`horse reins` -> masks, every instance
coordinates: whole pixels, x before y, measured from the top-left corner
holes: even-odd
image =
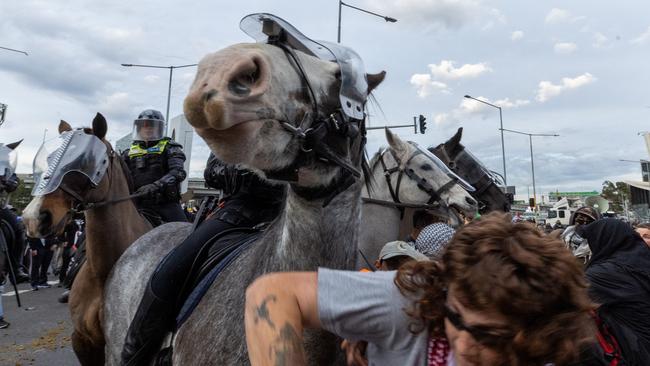
[[[267,178],[289,181],[297,181],[299,168],[313,161],[317,161],[337,166],[348,172],[355,178],[361,178],[361,172],[344,158],[340,156],[325,143],[326,138],[333,136],[340,138],[356,138],[361,130],[362,120],[356,120],[345,115],[340,108],[324,118],[319,117],[318,101],[304,69],[294,50],[281,42],[281,36],[269,37],[268,43],[276,46],[283,50],[293,62],[297,72],[305,84],[312,106],[311,126],[305,129],[306,117],[296,127],[287,121],[280,122],[280,126],[300,141],[301,151],[292,164],[282,169],[266,172]],[[324,206],[328,204],[334,197],[354,183],[355,179],[348,179],[349,176],[340,175],[328,187],[308,188],[299,188],[297,193],[310,200],[321,198],[325,198]]]

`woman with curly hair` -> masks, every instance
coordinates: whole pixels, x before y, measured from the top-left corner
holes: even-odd
[[[595,343],[595,327],[589,313],[594,309],[587,295],[587,287],[582,270],[560,240],[543,235],[531,225],[514,223],[504,214],[492,213],[457,231],[441,261],[410,262],[395,272],[363,273],[322,269],[317,272],[295,272],[270,274],[259,278],[248,289],[245,315],[247,346],[252,365],[307,365],[303,347],[303,328],[324,329],[346,339],[368,342],[367,357],[370,365],[527,365],[575,365],[583,352]],[[348,353],[348,362],[364,364],[358,355]]]

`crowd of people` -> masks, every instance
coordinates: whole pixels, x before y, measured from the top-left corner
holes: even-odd
[[[386,243],[375,263],[376,272],[365,270],[358,272],[321,268],[316,272],[291,272],[270,274],[257,279],[247,290],[246,335],[252,365],[272,365],[277,356],[270,352],[285,333],[292,331],[295,343],[281,356],[305,365],[305,355],[300,342],[304,329],[324,329],[345,339],[342,344],[349,365],[650,365],[650,245],[646,241],[650,236],[650,225],[639,225],[636,230],[622,220],[600,217],[594,209],[582,208],[576,212],[570,226],[559,233],[546,233],[533,223],[519,222],[502,213],[487,214],[456,231],[441,221],[420,227],[425,213],[415,213],[413,231],[407,240]],[[573,254],[582,244],[590,248],[590,258],[586,265]],[[268,323],[287,324],[281,329],[270,329]],[[258,322],[262,307],[269,322]]]
[[[257,279],[247,290],[245,323],[247,344],[251,365],[271,365],[280,357],[295,365],[307,363],[301,341],[305,329],[322,329],[339,336],[348,365],[587,365],[650,365],[650,223],[632,227],[619,219],[601,218],[597,210],[585,206],[575,212],[568,227],[540,226],[497,212],[478,217],[459,228],[453,228],[442,218],[423,210],[414,211],[412,230],[404,240],[386,242],[375,260],[358,272],[319,268],[317,272],[289,272],[268,274]],[[230,166],[211,156],[204,171],[207,185],[223,190],[225,198],[210,216],[187,239],[168,254],[154,272],[125,338],[122,360],[123,365],[145,364],[159,349],[164,337],[172,328],[178,299],[188,292],[183,281],[196,263],[208,257],[203,251],[205,242],[213,240],[211,252],[224,250],[217,234],[236,228],[252,228],[274,219],[281,209],[284,187],[271,185],[246,169]],[[163,135],[164,120],[159,111],[146,110],[135,119],[133,146],[121,154],[131,174],[139,208],[160,215],[163,222],[192,220],[197,211],[180,206],[180,184],[186,177],[182,147]],[[71,220],[58,235],[45,238],[26,237],[19,216],[7,205],[0,210],[1,218],[12,225],[15,236],[6,260],[12,264],[12,282],[29,281],[33,291],[49,288],[48,275],[58,276],[60,286],[70,287],[75,266],[83,261],[84,216]],[[9,192],[17,186],[17,177],[0,175],[0,190]],[[271,353],[279,339],[290,343],[280,355]],[[0,298],[0,330],[7,327]]]

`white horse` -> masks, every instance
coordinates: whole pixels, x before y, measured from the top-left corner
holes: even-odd
[[[372,263],[378,256],[381,249],[387,242],[399,239],[400,222],[405,208],[418,208],[432,210],[448,217],[457,225],[461,222],[460,214],[472,217],[478,209],[477,203],[465,189],[470,187],[454,174],[434,155],[412,142],[404,142],[387,128],[386,135],[389,147],[381,150],[370,161],[372,184],[369,193],[367,184],[363,190],[362,225],[360,234],[359,249],[363,255],[358,257],[357,266],[362,267],[367,264],[363,256]]]

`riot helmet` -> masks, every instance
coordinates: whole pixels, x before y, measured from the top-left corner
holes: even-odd
[[[147,142],[160,140],[164,137],[165,123],[165,119],[160,111],[149,109],[140,113],[134,123],[132,139],[135,141],[142,141]]]

